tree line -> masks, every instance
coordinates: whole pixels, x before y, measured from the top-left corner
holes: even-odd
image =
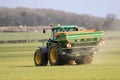
[[[70,25],[77,25],[81,27],[90,28],[90,29],[93,28],[97,28],[103,30],[116,30],[120,29],[120,20],[118,19],[117,18],[115,14],[110,14],[112,13],[107,14],[106,17],[99,17],[83,14],[79,14],[68,12],[57,10],[49,9],[45,9],[35,8],[35,9],[19,7],[17,8],[9,8],[1,7],[0,10],[0,26],[16,26],[16,27],[21,25],[24,26],[46,26],[50,24],[51,23],[55,24]]]

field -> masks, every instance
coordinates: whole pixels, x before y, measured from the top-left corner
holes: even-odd
[[[74,65],[56,66],[48,66],[50,65],[43,67],[35,67],[34,65],[33,58],[34,52],[37,48],[38,46],[42,45],[41,43],[37,43],[13,44],[0,44],[0,80],[120,80],[120,75],[119,77],[120,71],[120,41],[118,40],[106,40],[105,43],[105,45],[101,47],[101,52],[95,55],[95,59],[92,64],[84,65]],[[118,31],[117,34],[115,32],[111,32],[114,33],[112,36],[120,36],[118,35],[119,33]],[[111,35],[108,31],[107,36],[109,36]],[[34,34],[36,34],[35,32]]]
[[[6,40],[4,41],[9,40],[26,40],[37,39],[50,38],[50,36],[48,36],[52,33],[48,32],[45,34],[44,34],[41,32],[18,32],[14,33],[16,32],[10,33],[11,32],[3,33],[5,32],[0,32],[0,40]]]

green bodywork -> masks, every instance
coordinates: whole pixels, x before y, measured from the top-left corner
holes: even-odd
[[[62,49],[63,48],[67,48],[67,43],[70,42],[72,46],[70,47],[74,47],[87,46],[97,45],[102,38],[104,34],[103,31],[78,31],[78,26],[77,26],[71,25],[73,26],[56,26],[52,28],[52,32],[54,34],[51,36],[53,36],[51,40],[51,41],[48,42],[47,45],[49,47],[51,43],[51,42],[55,41],[59,43]],[[58,34],[57,36],[55,35]]]
[[[81,32],[77,33],[71,32],[71,34],[66,35],[65,33],[61,33],[57,38],[56,40],[59,42],[63,42],[68,41],[72,44],[72,46],[78,45],[76,46],[86,46],[97,45],[98,42],[99,44],[99,42],[103,36],[103,32],[99,31],[95,32]],[[65,44],[67,44],[66,42]]]

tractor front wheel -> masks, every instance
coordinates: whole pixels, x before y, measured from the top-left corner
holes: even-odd
[[[48,60],[46,56],[48,54],[43,53],[39,48],[38,51],[37,49],[34,55],[34,62],[36,66],[46,66],[48,64]]]

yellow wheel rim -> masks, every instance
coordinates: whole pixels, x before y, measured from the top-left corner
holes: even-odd
[[[57,57],[56,52],[54,48],[52,48],[50,52],[50,56],[51,62],[55,63],[57,61]]]
[[[41,60],[41,56],[39,52],[37,52],[35,58],[36,64],[40,64]]]

